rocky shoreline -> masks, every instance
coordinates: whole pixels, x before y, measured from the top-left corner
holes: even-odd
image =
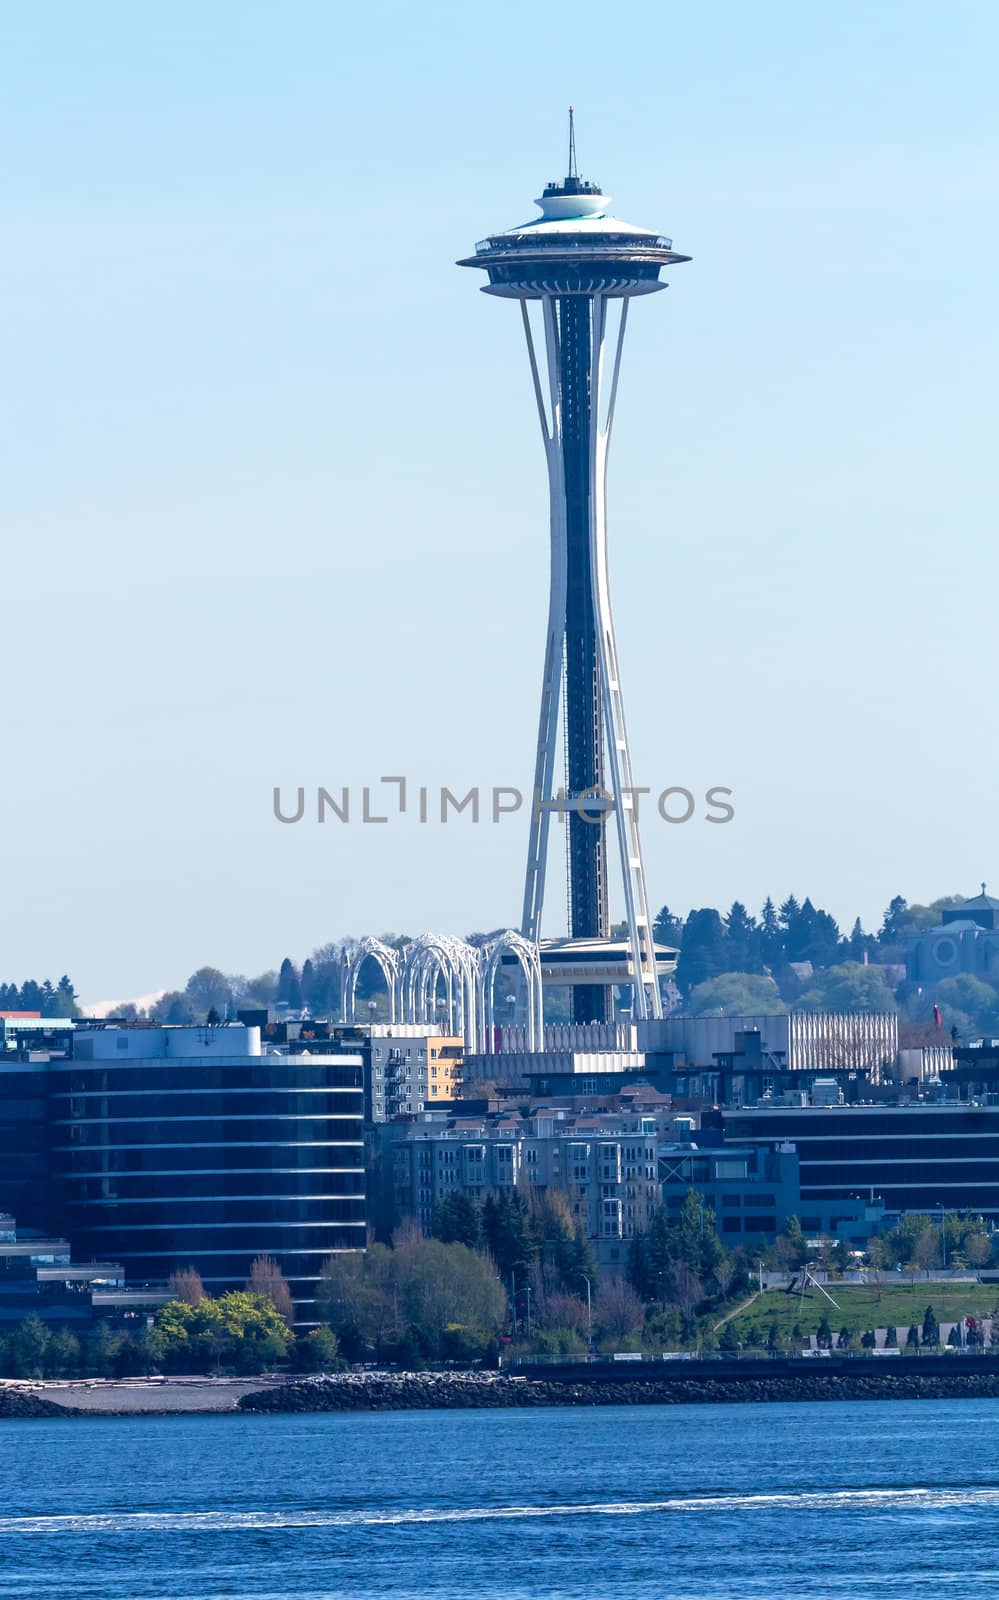
[[[19,1389],[6,1387],[0,1390],[0,1420],[17,1419],[61,1418],[70,1414],[65,1408],[36,1394]]]
[[[390,1411],[424,1409],[477,1409],[573,1406],[667,1405],[763,1402],[911,1399],[999,1398],[999,1374],[896,1375],[869,1371],[855,1374],[743,1375],[721,1379],[704,1376],[676,1378],[635,1377],[620,1381],[602,1379],[584,1382],[554,1378],[525,1378],[480,1373],[350,1374],[307,1379],[247,1395],[239,1400],[239,1411],[257,1413]]]

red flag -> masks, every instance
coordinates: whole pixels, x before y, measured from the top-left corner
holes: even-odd
[[[942,1015],[938,1005],[934,1003],[933,1010],[933,1015],[935,1024],[938,1028],[942,1026]]]

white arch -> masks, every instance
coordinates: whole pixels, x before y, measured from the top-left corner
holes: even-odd
[[[499,935],[484,951],[480,982],[480,1002],[483,1020],[483,1048],[486,1053],[495,1053],[495,978],[507,951],[515,956],[527,986],[527,1035],[528,1049],[533,1052],[543,1049],[543,991],[540,952],[537,944],[511,929]]]
[[[443,980],[445,992],[443,1002],[447,1025],[451,1035],[463,1037],[468,1053],[477,1052],[481,1030],[480,966],[478,953],[463,941],[450,936],[427,933],[417,937],[405,948],[400,977],[401,1022],[413,1024],[432,1024],[440,1019],[436,1016],[438,984]]]
[[[356,993],[359,974],[365,960],[370,957],[377,963],[385,980],[389,1003],[389,1021],[394,1024],[398,1019],[400,979],[399,955],[394,949],[375,937],[364,936],[348,951],[344,953],[341,964],[341,1017],[346,1024],[356,1021]]]

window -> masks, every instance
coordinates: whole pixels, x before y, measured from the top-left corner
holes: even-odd
[[[720,1158],[715,1163],[715,1180],[724,1180],[743,1179],[747,1177],[747,1162],[745,1158]]]
[[[722,1218],[722,1231],[726,1233],[733,1233],[741,1231],[742,1225],[740,1216],[726,1216]]]

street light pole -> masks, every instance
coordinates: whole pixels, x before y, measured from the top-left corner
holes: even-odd
[[[591,1288],[591,1281],[588,1275],[584,1274],[580,1274],[586,1285],[588,1330],[588,1356],[592,1357],[593,1350],[592,1329],[592,1311]]]

